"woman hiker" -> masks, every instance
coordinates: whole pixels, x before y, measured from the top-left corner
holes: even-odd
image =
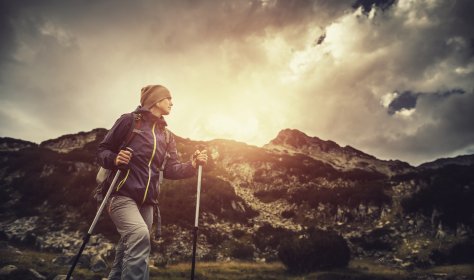
[[[112,194],[107,207],[109,214],[121,237],[116,247],[115,259],[108,279],[149,279],[150,232],[153,220],[153,208],[158,202],[160,168],[165,179],[181,179],[195,176],[198,164],[203,165],[207,163],[207,156],[206,151],[196,151],[189,162],[181,163],[178,159],[175,140],[171,133],[166,129],[167,124],[163,117],[169,114],[173,105],[171,95],[168,89],[160,85],[150,85],[141,89],[141,104],[135,112],[122,115],[115,123],[99,146],[98,153],[99,162],[102,167],[109,169],[116,169],[120,166],[126,166],[125,170],[119,180]],[[129,138],[126,147],[121,146],[126,142],[125,138]]]

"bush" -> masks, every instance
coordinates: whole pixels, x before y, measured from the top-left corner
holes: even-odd
[[[292,231],[284,228],[274,228],[271,224],[266,223],[260,227],[254,234],[253,238],[253,242],[257,248],[263,251],[269,250],[277,250],[280,245],[281,241],[287,239],[292,235]]]
[[[284,210],[283,212],[282,210],[281,216],[285,219],[290,219],[296,216],[296,213],[292,210]]]
[[[296,274],[313,272],[318,270],[335,268],[347,266],[350,259],[350,251],[346,241],[338,234],[332,231],[325,231],[312,228],[302,235],[297,235],[282,242],[278,253],[278,257],[287,268],[288,272]]]
[[[443,224],[454,229],[459,222],[474,228],[474,221],[471,214],[474,213],[474,205],[472,202],[474,199],[474,174],[472,171],[472,166],[459,166],[449,165],[435,170],[427,170],[420,173],[418,180],[422,183],[426,184],[426,186],[403,200],[401,205],[406,213],[422,212],[425,216],[430,217],[435,208],[442,214],[440,218]]]
[[[391,236],[394,231],[388,228],[377,228],[365,234],[360,237],[351,238],[351,242],[358,245],[366,251],[392,251],[395,245],[391,244],[395,242]]]
[[[297,188],[291,194],[287,196],[287,201],[291,203],[300,204],[306,202],[313,208],[317,208],[320,203],[324,204],[328,203],[334,206],[347,206],[352,208],[357,206],[360,204],[373,204],[378,206],[391,203],[391,197],[385,192],[390,186],[384,181],[373,181],[369,182],[357,182],[353,187],[328,188],[317,186],[312,186]]]
[[[467,263],[465,264],[473,263],[474,261],[474,241],[468,240],[454,245],[451,249],[449,253],[450,258],[450,262],[453,264],[462,264]]]
[[[469,264],[474,262],[474,242],[470,240],[466,240],[457,243],[447,248],[436,249],[431,252],[429,257],[436,265],[457,264]]]
[[[254,247],[251,245],[240,243],[236,243],[234,248],[232,249],[230,255],[232,256],[231,257],[242,260],[252,260],[253,258],[254,251]]]
[[[255,191],[254,196],[264,203],[269,203],[277,201],[278,199],[285,198],[287,194],[287,190],[288,189],[285,188],[281,189],[277,189],[267,190]]]
[[[243,237],[246,233],[245,231],[238,229],[236,229],[232,231],[232,236],[235,238],[239,239]]]
[[[211,175],[203,175],[202,182],[200,209],[201,213],[210,213],[227,221],[247,224],[248,220],[258,215],[258,213],[246,204],[244,200],[237,195],[230,183]],[[159,202],[163,225],[174,224],[186,227],[191,228],[193,224],[195,215],[196,195],[196,177],[182,180],[165,180],[160,192]],[[232,204],[237,205],[242,205],[244,209],[233,209]]]

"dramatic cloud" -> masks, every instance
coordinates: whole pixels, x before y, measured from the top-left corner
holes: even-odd
[[[375,0],[339,1],[307,0],[221,1],[204,0],[198,1],[16,1],[1,4],[0,32],[2,37],[0,44],[0,135],[20,138],[38,142],[65,134],[110,126],[119,115],[132,110],[138,105],[140,88],[147,84],[162,83],[172,90],[175,107],[167,119],[171,129],[180,136],[196,139],[230,138],[258,145],[266,143],[284,128],[298,128],[309,134],[351,145],[381,158],[401,159],[416,164],[439,157],[472,152],[474,148],[473,116],[474,82],[474,2],[467,0],[454,1],[428,0]]]

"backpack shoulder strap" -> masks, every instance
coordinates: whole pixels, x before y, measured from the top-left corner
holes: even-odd
[[[165,137],[166,147],[166,151],[167,151],[169,143],[170,143],[171,136],[171,132],[165,127],[164,129]]]
[[[171,133],[165,126],[164,128],[165,140],[166,144],[165,151],[165,155],[162,163],[159,170],[158,187],[160,186],[163,180],[164,176],[164,169],[166,165],[167,161],[170,157],[169,153],[168,152],[169,145],[171,141]],[[159,190],[159,188],[157,194],[158,197]]]
[[[161,171],[163,171],[166,165],[166,163],[168,159],[170,156],[168,152],[169,145],[171,141],[171,132],[165,127],[164,127],[165,141],[166,144],[165,149],[165,156],[161,165],[160,170]]]
[[[136,129],[138,129],[141,127],[142,119],[142,115],[138,113],[132,112],[134,113],[131,113],[132,120],[132,124],[131,125],[128,133],[127,136],[123,142],[121,146],[121,150],[122,149],[129,145],[134,137],[136,133],[134,133],[135,128]]]

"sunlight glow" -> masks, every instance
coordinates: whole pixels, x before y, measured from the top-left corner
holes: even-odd
[[[219,138],[233,139],[238,140],[244,140],[248,139],[253,138],[258,131],[258,127],[259,127],[257,118],[254,116],[244,115],[230,114],[218,113],[210,116],[207,120],[205,127],[206,131],[211,134],[220,136]]]

